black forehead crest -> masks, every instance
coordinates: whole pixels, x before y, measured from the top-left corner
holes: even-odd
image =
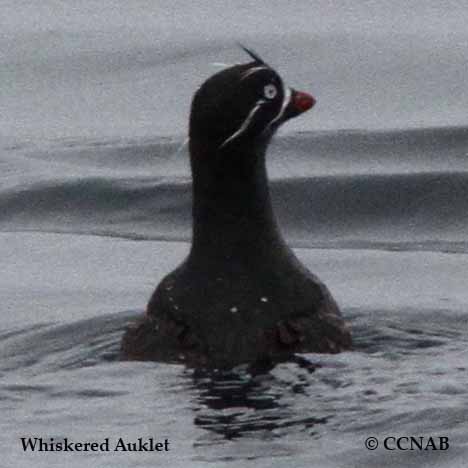
[[[264,60],[255,52],[253,50],[246,47],[243,44],[239,43],[238,42],[239,47],[243,49],[253,60],[259,64],[261,64],[267,66],[268,66]]]

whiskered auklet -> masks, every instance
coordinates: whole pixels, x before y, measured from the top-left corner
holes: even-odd
[[[224,69],[207,80],[196,92],[192,102],[190,117],[189,144],[193,184],[193,234],[191,250],[185,261],[161,281],[152,295],[143,318],[127,330],[122,340],[122,351],[125,358],[140,360],[182,361],[192,365],[227,366],[248,362],[284,360],[296,352],[336,353],[351,348],[351,335],[335,301],[324,284],[302,265],[282,237],[272,209],[265,163],[266,149],[274,133],[283,122],[308,110],[315,104],[314,98],[308,94],[288,88],[277,73],[252,51],[244,48],[254,61]]]

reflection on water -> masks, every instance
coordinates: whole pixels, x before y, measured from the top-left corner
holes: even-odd
[[[238,366],[230,371],[190,369],[178,364],[123,362],[118,360],[118,344],[124,328],[135,312],[125,312],[63,325],[52,324],[4,333],[0,348],[4,381],[0,387],[0,403],[3,419],[12,432],[19,422],[35,429],[38,435],[46,434],[51,421],[58,432],[79,439],[126,436],[132,438],[163,435],[169,438],[187,464],[230,461],[244,467],[249,459],[263,465],[273,457],[291,456],[299,467],[310,466],[310,460],[320,461],[319,466],[341,466],[324,464],[330,446],[334,447],[333,457],[340,463],[351,457],[354,461],[363,460],[363,466],[374,466],[362,450],[362,443],[368,435],[380,436],[400,431],[418,433],[418,428],[431,426],[434,412],[431,406],[437,405],[438,423],[454,442],[463,440],[462,428],[465,423],[467,338],[460,325],[466,317],[439,310],[366,311],[347,310],[355,338],[355,350],[337,355],[303,355],[274,366]]]
[[[298,356],[292,359],[295,364],[281,364],[275,367],[249,369],[242,365],[231,371],[199,370],[192,372],[193,386],[197,391],[194,424],[229,440],[268,431],[270,437],[279,437],[284,429],[296,426],[301,430],[306,431],[318,424],[327,423],[327,418],[307,414],[311,411],[297,411],[297,395],[307,396],[307,390],[311,383],[310,378],[317,366],[304,358]],[[280,375],[288,368],[289,378]]]

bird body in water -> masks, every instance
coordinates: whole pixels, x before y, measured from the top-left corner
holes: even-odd
[[[122,341],[122,350],[125,358],[145,360],[181,361],[198,366],[230,367],[237,364],[284,360],[298,352],[315,352],[336,353],[351,348],[351,335],[335,301],[326,286],[301,263],[283,239],[273,212],[269,191],[265,157],[268,145],[277,128],[286,121],[305,112],[315,104],[314,98],[308,94],[288,88],[277,73],[252,51],[245,49],[254,61],[224,69],[208,79],[196,92],[191,106],[189,144],[193,184],[193,234],[191,250],[186,260],[159,283],[150,300],[144,317],[128,329]]]

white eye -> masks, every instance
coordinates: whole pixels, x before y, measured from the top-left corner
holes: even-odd
[[[274,99],[276,96],[278,92],[276,86],[272,84],[267,84],[264,88],[264,96],[268,99]]]

